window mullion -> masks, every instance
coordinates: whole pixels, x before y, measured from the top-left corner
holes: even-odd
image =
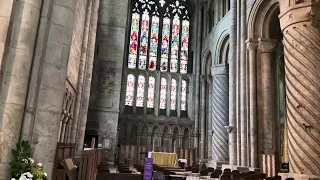
[[[137,94],[138,84],[139,78],[138,80],[139,76],[138,73],[136,74],[134,74],[135,79],[134,88],[133,103],[132,110],[133,108],[133,114],[136,114],[136,109],[137,109],[136,105],[137,101]]]
[[[163,24],[164,17],[162,16],[160,16],[159,19],[159,25],[158,40],[157,56],[156,69],[156,70],[160,70],[161,60],[161,56],[162,40]]]
[[[146,114],[147,114],[147,105],[148,93],[149,87],[148,89],[149,85],[149,77],[151,76],[147,75],[145,77],[144,92],[143,108],[143,113]]]
[[[184,18],[180,18],[180,22],[179,35],[179,47],[178,58],[177,69],[177,73],[180,73],[181,54],[181,50],[182,36],[183,19]]]
[[[177,105],[176,109],[177,113],[177,117],[179,117],[180,119],[181,115],[181,102],[182,98],[181,100],[182,94],[182,78],[180,74],[177,82],[177,98],[176,102],[177,100]]]
[[[173,16],[171,17],[170,18],[170,28],[169,41],[168,56],[168,63],[167,72],[171,72],[171,50],[172,46],[171,48],[172,44],[172,34],[173,22],[174,16]]]
[[[153,21],[152,17],[153,17],[151,13],[150,12],[149,18],[149,22],[148,35],[148,39],[147,50],[146,65],[146,69],[149,69],[149,64],[150,52],[151,36],[152,25]]]
[[[141,31],[143,30],[141,30],[143,18],[142,17],[143,13],[141,11],[139,14],[140,17],[139,22],[139,26],[138,41],[137,56],[136,65],[136,69],[139,69],[140,56],[140,52],[141,46],[140,48],[141,41],[140,43],[141,39]]]
[[[169,74],[167,80],[167,87],[166,102],[166,112],[167,116],[170,116],[171,106],[171,94],[172,82],[172,78],[171,74]]]

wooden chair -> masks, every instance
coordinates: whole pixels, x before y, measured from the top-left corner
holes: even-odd
[[[69,158],[64,160],[63,159],[62,164],[64,168],[67,172],[68,179],[71,180],[78,180],[78,172],[71,158]]]

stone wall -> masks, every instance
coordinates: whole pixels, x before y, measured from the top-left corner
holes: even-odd
[[[108,156],[111,162],[114,156],[117,140],[117,131],[119,112],[120,94],[123,63],[123,60],[125,56],[125,46],[127,29],[127,13],[129,5],[129,0],[101,0],[100,5],[97,31],[96,48],[94,60],[92,87],[89,112],[88,117],[88,121],[97,121],[99,125],[98,129],[99,131],[99,142],[101,144],[102,136],[107,135],[112,139],[112,150],[108,151],[107,157]]]

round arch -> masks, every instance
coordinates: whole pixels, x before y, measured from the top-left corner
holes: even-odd
[[[248,38],[258,39],[259,38],[273,38],[271,37],[273,33],[270,31],[273,31],[270,25],[271,25],[275,15],[277,15],[280,13],[279,0],[267,0],[269,1],[262,0],[258,0],[254,3],[253,7],[250,12],[248,18]]]

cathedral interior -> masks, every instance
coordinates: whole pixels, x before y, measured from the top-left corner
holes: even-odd
[[[75,154],[80,156],[84,148],[97,147],[105,149],[104,158],[112,164],[118,150],[128,153],[132,161],[138,159],[139,150],[152,151],[163,149],[170,151],[178,149],[191,151],[195,162],[201,162],[213,167],[262,169],[270,162],[277,173],[284,165],[295,179],[306,177],[320,178],[320,0],[64,0],[0,0],[0,99],[0,180],[10,179],[9,163],[12,159],[11,151],[19,141],[26,140],[30,143],[33,159],[43,162],[45,171],[51,176],[56,154],[57,143],[75,143]]]

